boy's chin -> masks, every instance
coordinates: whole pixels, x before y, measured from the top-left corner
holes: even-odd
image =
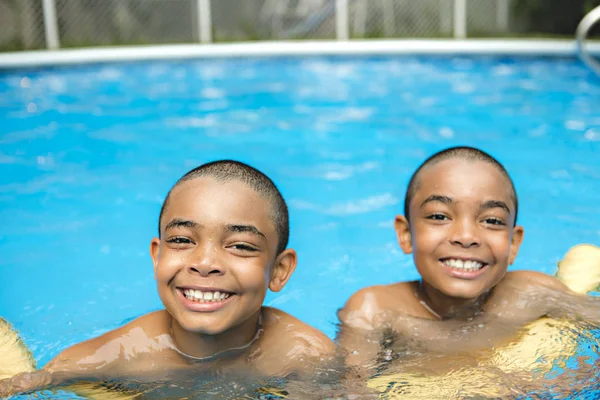
[[[458,299],[467,300],[473,300],[486,293],[490,288],[486,285],[482,285],[478,283],[468,282],[460,283],[462,284],[447,285],[443,285],[446,286],[438,289],[447,296]]]
[[[230,330],[234,324],[229,323],[226,321],[206,321],[188,320],[184,319],[178,321],[180,326],[187,332],[194,333],[200,335],[208,335],[212,336],[219,335]]]

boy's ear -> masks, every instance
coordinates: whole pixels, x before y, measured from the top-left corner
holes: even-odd
[[[394,225],[398,242],[401,248],[405,254],[411,254],[413,249],[412,248],[412,237],[410,228],[408,220],[403,215],[399,215],[395,217]]]
[[[150,247],[150,255],[152,259],[154,268],[154,277],[156,280],[156,275],[158,263],[160,246],[160,239],[158,238],[154,238],[151,240]]]
[[[280,253],[277,257],[274,263],[269,284],[269,289],[274,292],[280,292],[286,284],[290,278],[296,267],[297,261],[297,257],[296,252],[292,249],[287,249]]]
[[[521,226],[515,226],[513,229],[510,252],[509,261],[509,265],[513,264],[516,258],[521,244],[524,236],[524,228]]]

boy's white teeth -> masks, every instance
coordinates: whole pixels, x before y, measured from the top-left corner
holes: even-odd
[[[483,264],[477,261],[469,260],[465,261],[457,259],[447,259],[442,262],[446,265],[451,268],[464,271],[476,271],[482,268]]]
[[[205,303],[206,302],[217,302],[222,301],[228,298],[231,294],[226,293],[207,291],[203,292],[199,290],[190,289],[186,289],[182,291],[184,295],[187,299],[197,302]]]

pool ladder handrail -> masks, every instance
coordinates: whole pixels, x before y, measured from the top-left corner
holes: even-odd
[[[579,24],[576,31],[576,37],[577,53],[584,63],[598,74],[600,75],[600,62],[590,55],[586,50],[584,46],[584,42],[591,28],[600,21],[600,6],[597,6],[585,15]]]

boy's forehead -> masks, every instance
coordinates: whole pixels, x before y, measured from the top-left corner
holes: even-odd
[[[171,191],[165,214],[194,213],[198,211],[213,212],[223,216],[244,216],[245,218],[258,219],[269,216],[271,205],[267,199],[243,182],[236,180],[221,181],[210,177],[198,177],[180,183]]]
[[[169,208],[182,208],[195,207],[201,204],[205,206],[211,204],[217,207],[234,210],[240,208],[247,210],[253,208],[258,212],[269,209],[269,201],[243,182],[234,179],[223,181],[208,176],[195,178],[182,182],[175,187],[171,193],[169,201]]]
[[[472,193],[475,189],[480,195],[484,195],[506,196],[513,200],[512,186],[508,178],[500,171],[498,167],[488,162],[479,160],[467,160],[454,158],[440,161],[423,169],[420,173],[417,189],[415,196],[424,191],[428,192],[445,191],[449,190],[455,192],[468,191]]]

